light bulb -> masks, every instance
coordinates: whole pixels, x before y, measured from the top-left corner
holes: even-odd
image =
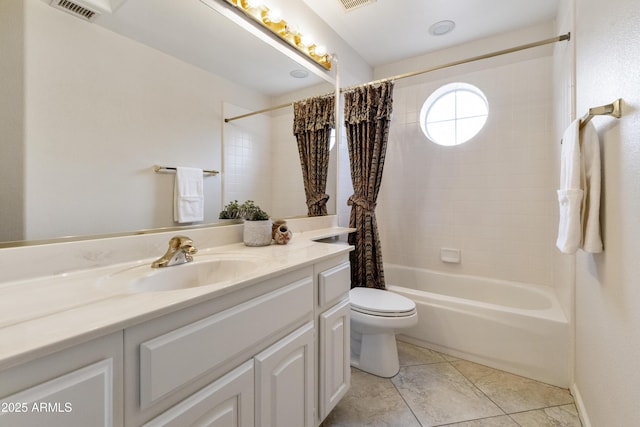
[[[282,15],[279,9],[271,9],[268,14],[268,16],[269,20],[275,23],[277,23],[281,21],[282,19]]]
[[[306,46],[310,46],[314,44],[313,37],[309,35],[302,35],[301,38],[301,43]]]

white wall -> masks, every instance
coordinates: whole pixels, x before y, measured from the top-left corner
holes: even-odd
[[[293,133],[293,108],[289,108],[274,113],[271,118],[273,125],[271,137],[273,142],[272,154],[273,158],[272,169],[273,181],[272,186],[273,218],[296,216],[307,216],[306,199],[296,139]]]
[[[155,174],[152,169],[153,164],[221,169],[222,104],[224,100],[248,108],[262,108],[268,104],[268,99],[160,52],[57,10],[40,0],[26,0],[24,4],[25,58],[25,127],[24,146],[26,162],[25,199],[27,239],[77,234],[98,233],[152,228],[172,225],[173,174]],[[220,209],[220,177],[205,177],[205,222],[215,221]]]
[[[600,136],[603,159],[603,188],[601,214],[603,233],[604,252],[598,256],[579,252],[576,258],[576,393],[580,399],[586,427],[617,426],[640,426],[640,370],[638,366],[640,358],[640,227],[639,215],[640,205],[640,90],[638,45],[640,47],[640,11],[637,0],[615,0],[604,2],[593,0],[576,0],[576,112],[579,117],[591,107],[609,103],[619,97],[624,99],[623,116],[619,121],[605,116],[592,119]]]
[[[552,172],[555,166],[550,159],[559,142],[552,133],[552,49],[539,49],[399,81],[394,89],[394,110],[384,174],[376,212],[378,219],[385,262],[537,284],[553,285],[552,267],[554,255],[555,225],[552,211],[556,203]],[[457,81],[474,84],[484,92],[489,102],[489,117],[484,129],[468,143],[455,147],[442,147],[429,142],[420,130],[418,122],[420,109],[425,99],[442,84]],[[551,27],[524,30],[524,34],[506,36],[469,47],[466,56],[492,51],[510,39],[513,46],[520,38],[528,42],[550,37]],[[439,260],[441,247],[462,249],[462,264],[447,264]],[[451,57],[451,52],[442,52],[441,58]],[[414,69],[424,68],[413,60]],[[464,53],[465,48],[457,48],[456,54]],[[431,56],[423,62],[436,61]]]

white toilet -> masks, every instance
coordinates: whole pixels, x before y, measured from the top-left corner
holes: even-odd
[[[357,287],[350,290],[351,314],[350,331],[351,343],[351,365],[366,372],[382,377],[391,377],[397,374],[399,370],[399,363],[395,335],[395,330],[412,326],[417,324],[418,318],[415,303],[411,300],[401,295],[385,290],[371,288]]]

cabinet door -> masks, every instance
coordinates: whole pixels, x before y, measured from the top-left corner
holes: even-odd
[[[314,324],[310,322],[292,333],[267,349],[255,357],[256,365],[256,426],[265,427],[312,427],[314,423]]]
[[[0,400],[0,426],[22,427],[63,426],[109,427],[114,426],[112,392],[113,382],[113,359],[106,359],[4,398]],[[120,425],[119,419],[115,424]]]
[[[320,420],[324,419],[346,393],[350,385],[350,305],[349,300],[345,300],[320,315],[320,350],[319,373],[319,410]]]
[[[144,425],[144,427],[180,427],[197,426],[220,427],[254,427],[254,377],[253,360],[250,360],[227,374],[193,395]]]

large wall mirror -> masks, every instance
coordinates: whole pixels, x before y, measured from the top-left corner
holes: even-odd
[[[154,173],[153,165],[198,167],[223,171],[219,176],[205,176],[205,224],[216,223],[220,209],[229,200],[255,199],[275,217],[304,216],[306,210],[300,168],[292,127],[291,107],[225,124],[223,118],[266,108],[287,98],[293,100],[333,92],[334,72],[325,72],[269,45],[200,1],[150,0],[110,0],[119,4],[113,13],[98,14],[91,23],[51,6],[48,0],[7,0],[0,11],[0,26],[9,35],[0,41],[6,55],[0,92],[6,101],[0,108],[0,123],[4,136],[0,166],[0,246],[75,236],[122,234],[179,226],[173,219],[173,173]],[[332,201],[330,212],[335,213],[335,178],[327,184]],[[296,70],[306,70],[307,78],[292,77]],[[335,175],[335,149],[330,173]]]

